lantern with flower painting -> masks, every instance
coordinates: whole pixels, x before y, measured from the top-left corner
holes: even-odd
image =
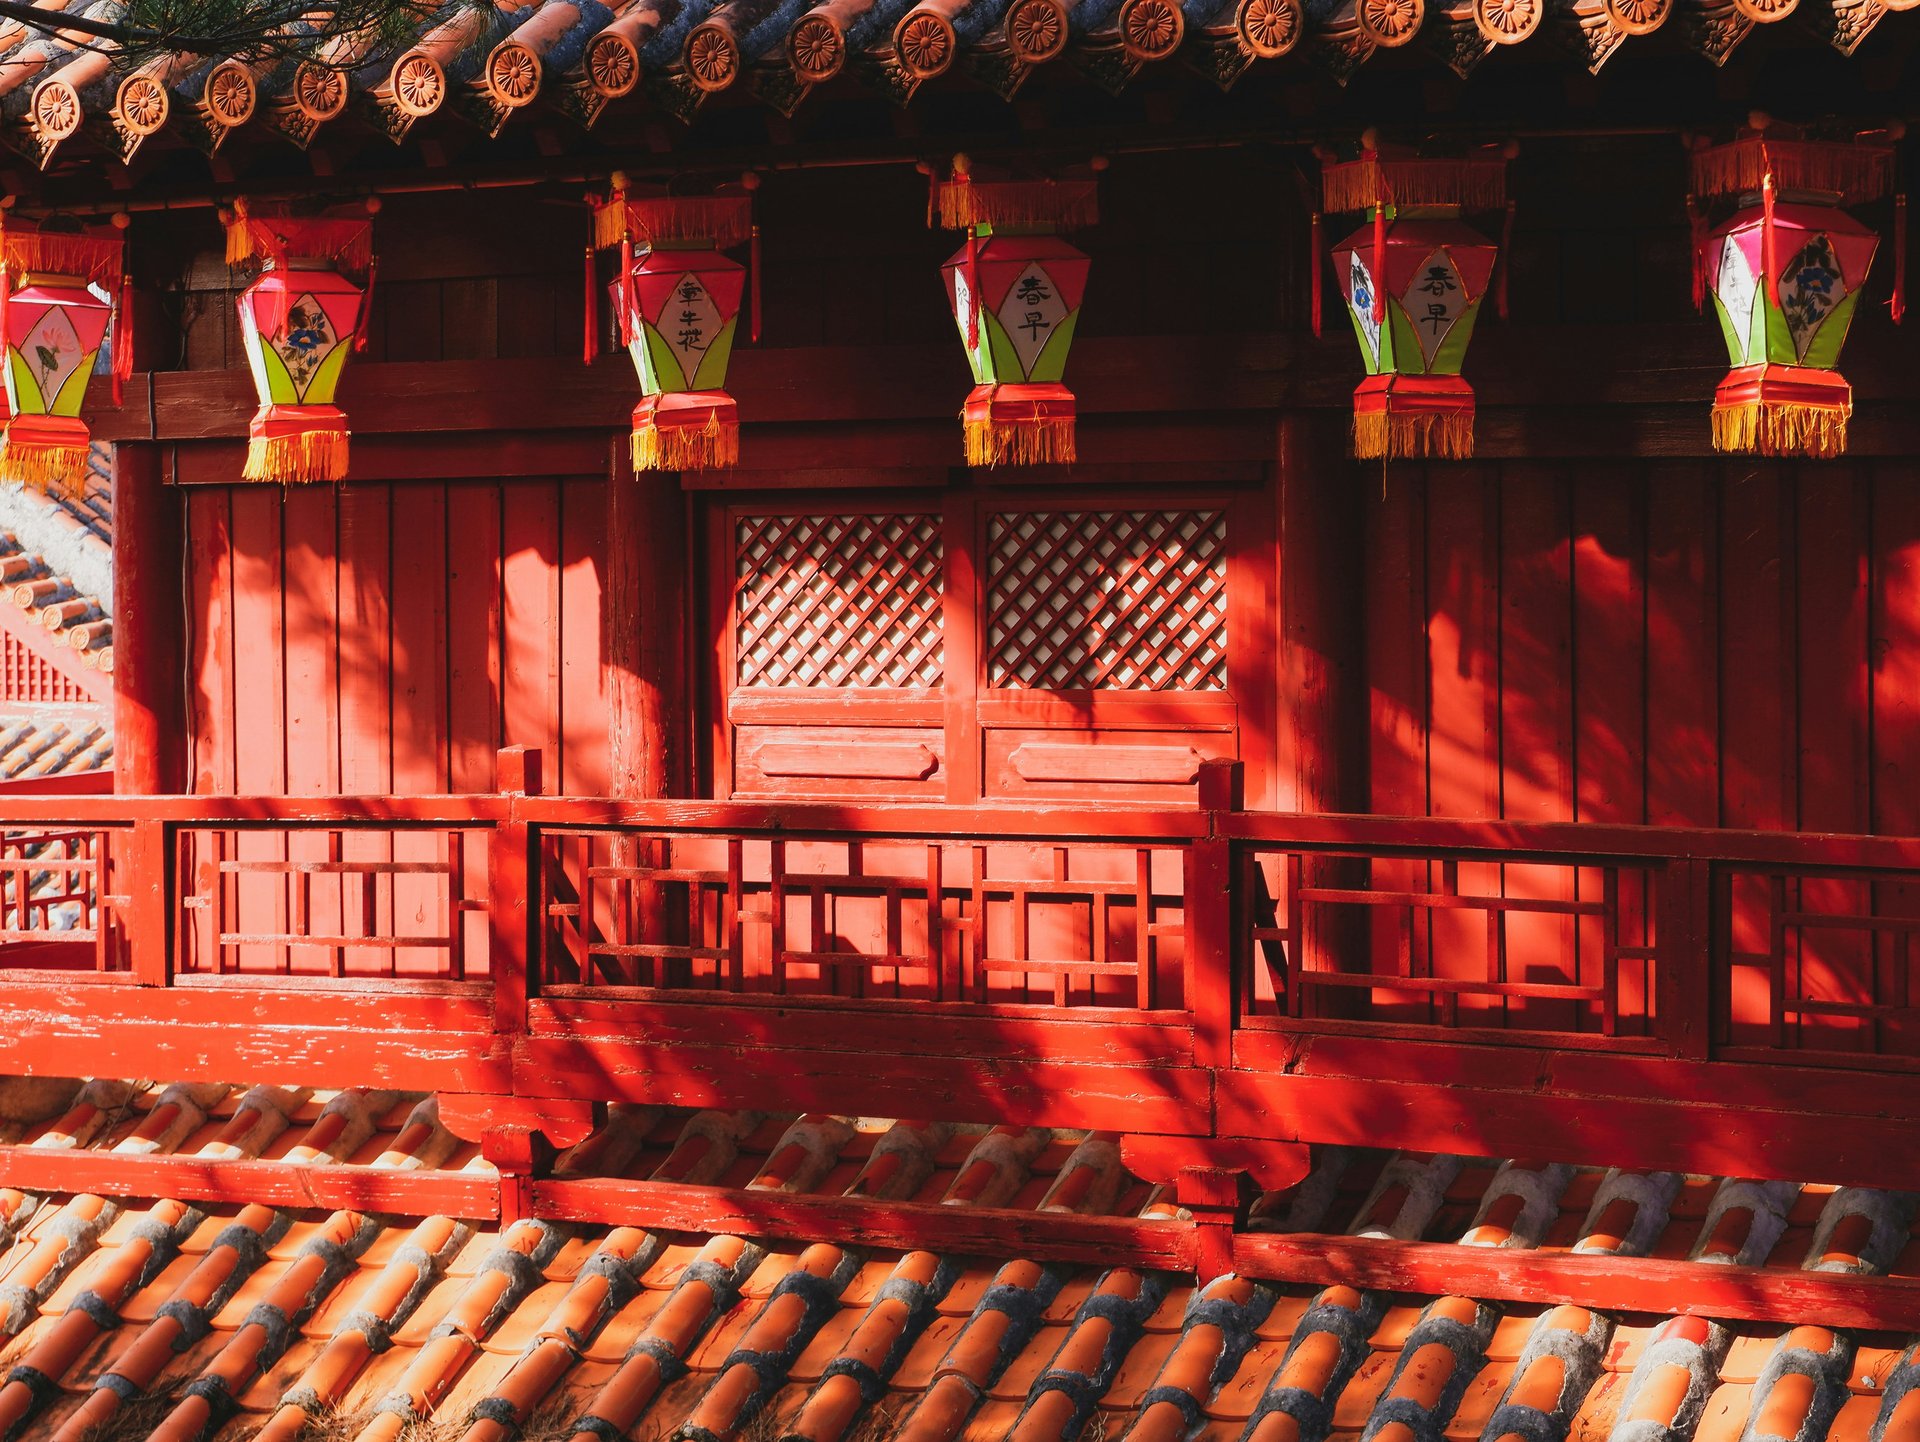
[[[1055,232],[1093,223],[1098,216],[1094,180],[981,180],[957,159],[952,178],[935,186],[935,211],[942,226],[966,231],[966,243],[942,266],[949,298],[976,383],[961,412],[968,465],[1070,463],[1076,458],[1075,398],[1062,381],[1091,265],[1087,256]]]
[[[1716,390],[1712,416],[1713,445],[1725,452],[1830,457],[1844,453],[1852,404],[1851,388],[1836,366],[1877,247],[1878,235],[1841,207],[1885,195],[1892,184],[1893,152],[1886,145],[1829,143],[1758,133],[1694,154],[1695,203],[1729,199],[1734,209],[1715,225],[1697,224],[1695,299],[1711,296],[1733,367]]]
[[[1327,211],[1369,211],[1369,221],[1333,250],[1336,274],[1368,373],[1354,394],[1353,448],[1357,458],[1471,456],[1473,449],[1474,394],[1461,372],[1468,344],[1492,280],[1499,247],[1461,219],[1462,212],[1504,207],[1504,158],[1435,159],[1389,155],[1370,149],[1358,160],[1327,166],[1322,177]]]
[[[346,414],[334,403],[343,368],[360,342],[371,279],[371,222],[362,216],[296,217],[237,209],[227,231],[229,264],[258,263],[262,270],[237,301],[243,344],[260,406],[250,424],[245,479],[283,483],[338,482],[346,477],[349,461],[349,428]]]
[[[58,231],[10,220],[3,233],[7,286],[4,312],[7,352],[5,386],[9,410],[0,457],[0,480],[39,487],[79,485],[85,471],[91,432],[81,416],[86,390],[114,310],[110,287],[123,286],[123,241],[116,230]],[[115,354],[117,377],[128,349],[123,332]]]
[[[748,197],[634,197],[618,182],[611,197],[595,210],[595,245],[619,248],[621,258],[613,288],[615,315],[643,392],[632,416],[631,453],[634,470],[690,471],[732,465],[738,458],[739,427],[736,401],[723,389],[745,290],[745,269],[720,251],[749,240],[753,231]]]

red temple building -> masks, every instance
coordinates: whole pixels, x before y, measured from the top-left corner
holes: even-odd
[[[1920,35],[1899,0],[575,0],[424,6],[400,39],[372,32],[191,53],[117,31],[119,8],[44,0],[0,19],[0,226],[7,403],[0,449],[0,1441],[296,1442],[1920,1442],[1920,336],[1903,326]]]

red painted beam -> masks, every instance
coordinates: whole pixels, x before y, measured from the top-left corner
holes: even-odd
[[[251,1203],[290,1208],[378,1212],[409,1216],[447,1215],[475,1219],[496,1219],[499,1207],[499,1179],[485,1172],[405,1170],[348,1165],[315,1166],[264,1161],[218,1161],[172,1156],[131,1156],[92,1150],[59,1150],[25,1147],[0,1147],[0,1184],[28,1192],[170,1199],[238,1204]]]
[[[1920,1276],[1882,1277],[1715,1265],[1687,1261],[1472,1247],[1330,1235],[1237,1233],[1233,1239],[1233,1270],[1251,1278],[1319,1286],[1339,1284],[1390,1292],[1571,1305],[1612,1312],[1674,1313],[1724,1319],[1897,1331],[1920,1330]]]
[[[850,1198],[618,1179],[559,1179],[534,1182],[534,1214],[551,1219],[633,1226],[700,1234],[726,1234],[901,1249],[925,1249],[979,1256],[1192,1271],[1195,1229],[1188,1223],[1002,1209],[949,1207],[935,1203],[880,1203]]]

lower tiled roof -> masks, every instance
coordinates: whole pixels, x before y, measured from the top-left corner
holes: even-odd
[[[1275,1285],[1225,1277],[1205,1286],[1113,1257],[1109,1268],[523,1220],[502,1226],[416,1218],[0,1192],[1,1429],[10,1437],[94,1438],[593,1439],[783,1442],[1120,1439],[1136,1442],[1564,1442],[1904,1441],[1920,1435],[1920,1372],[1910,1338],[1702,1319]],[[1858,1272],[1920,1268],[1912,1196],[1429,1156],[1339,1151],[1322,1155],[1308,1181],[1255,1207],[1266,1226],[1672,1258]],[[561,1172],[977,1205],[1151,1214],[1171,1199],[1125,1172],[1113,1137],[843,1119],[674,1112],[624,1109],[558,1165]],[[91,1083],[75,1102],[54,1083],[18,1083],[0,1102],[63,1116],[0,1131],[13,1144],[486,1171],[474,1148],[442,1130],[434,1102],[398,1096]]]

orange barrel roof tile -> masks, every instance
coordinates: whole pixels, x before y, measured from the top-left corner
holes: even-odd
[[[270,1206],[0,1192],[0,1300],[14,1319],[0,1368],[0,1437],[77,1438],[104,1418],[120,1437],[285,1442],[304,1436],[599,1442],[680,1436],[731,1442],[990,1442],[1110,1437],[1142,1442],[1909,1442],[1920,1428],[1920,1358],[1913,1337],[1677,1315],[1617,1315],[1552,1303],[1386,1294],[1220,1277],[1205,1286],[1118,1254],[1104,1267],[857,1246],[546,1220],[494,1223]],[[1301,1186],[1255,1203],[1260,1227],[1672,1259],[1674,1264],[1871,1275],[1913,1267],[1914,1199],[1882,1192],[1586,1171],[1359,1150],[1324,1154]],[[847,1119],[620,1108],[555,1167],[561,1177],[649,1177],[649,1185],[739,1187],[841,1198],[1152,1217],[1169,1213],[1166,1195],[1125,1173],[1114,1138]],[[429,1099],[100,1083],[53,1089],[4,1122],[7,1145],[227,1160],[245,1156],[484,1176],[490,1165],[442,1127]]]

